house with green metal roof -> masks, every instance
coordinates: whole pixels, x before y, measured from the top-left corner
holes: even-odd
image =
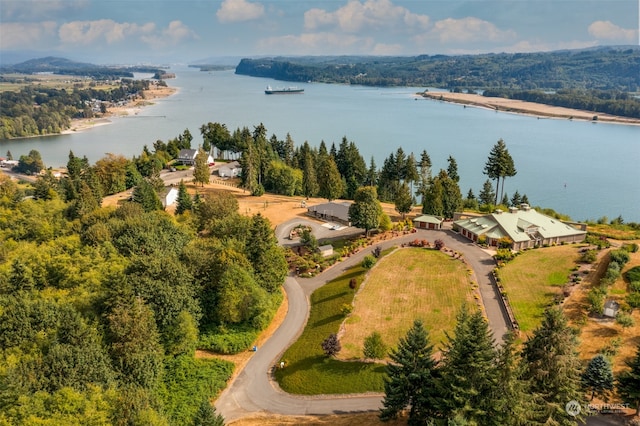
[[[486,239],[486,243],[490,246],[497,246],[500,239],[506,236],[513,241],[513,250],[519,250],[546,245],[555,245],[565,243],[574,243],[583,241],[586,235],[586,225],[582,224],[568,223],[545,215],[531,208],[526,204],[522,204],[520,208],[511,207],[507,213],[499,210],[485,216],[469,217],[454,221],[453,228],[465,237],[475,242],[483,235]]]

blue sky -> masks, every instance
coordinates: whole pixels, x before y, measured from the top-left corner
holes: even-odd
[[[603,45],[638,45],[639,0],[470,0],[330,0],[318,1],[294,0],[0,0],[0,49],[5,56],[16,53],[49,54],[98,63],[184,62],[219,56],[306,55],[334,55],[353,54],[378,55],[453,54],[497,52],[526,52],[581,48]]]

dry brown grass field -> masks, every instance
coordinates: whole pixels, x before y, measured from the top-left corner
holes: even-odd
[[[355,298],[353,311],[343,324],[344,333],[340,337],[343,348],[338,357],[344,359],[363,358],[362,349],[365,337],[377,330],[388,347],[395,347],[400,337],[404,336],[416,318],[422,319],[430,334],[431,341],[437,348],[445,338],[445,331],[452,331],[455,325],[457,312],[463,304],[474,305],[474,291],[471,284],[471,277],[466,267],[461,261],[439,251],[421,248],[403,248],[396,251],[380,260],[370,271]]]

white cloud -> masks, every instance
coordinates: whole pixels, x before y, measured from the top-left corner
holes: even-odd
[[[599,40],[614,40],[624,42],[633,42],[638,40],[638,30],[625,29],[618,26],[609,21],[594,21],[588,28],[589,34]]]
[[[373,39],[366,37],[360,37],[353,35],[349,35],[337,34],[333,32],[320,32],[318,33],[304,33],[300,35],[289,35],[277,37],[273,37],[260,40],[258,44],[259,50],[271,54],[288,54],[293,55],[314,53],[312,54],[338,54],[361,53],[369,53],[375,45]]]
[[[60,26],[59,33],[60,41],[65,44],[88,45],[98,42],[104,41],[110,44],[121,42],[132,36],[137,36],[152,33],[155,29],[155,25],[151,23],[142,25],[131,23],[119,23],[109,19],[91,21],[75,21],[66,23]]]
[[[176,45],[185,40],[190,39],[197,39],[199,38],[195,32],[194,32],[187,26],[179,20],[176,20],[169,23],[168,27],[162,30],[160,34],[153,33],[148,35],[141,36],[141,40],[155,48],[161,48],[168,45]]]
[[[264,6],[259,3],[252,3],[245,0],[224,0],[221,5],[220,9],[215,13],[219,21],[224,23],[229,22],[239,22],[253,20],[260,18],[264,15]]]
[[[0,24],[0,49],[5,50],[32,48],[42,43],[47,44],[48,41],[55,37],[57,25],[54,21],[45,21],[36,23],[17,23],[9,22]]]
[[[516,38],[515,31],[509,30],[503,31],[490,22],[473,17],[469,17],[461,19],[456,19],[450,18],[435,22],[433,29],[428,33],[428,38],[435,39],[443,43],[466,43],[482,41],[500,42]]]
[[[415,14],[403,7],[394,5],[390,0],[366,0],[362,3],[358,0],[350,0],[346,5],[333,12],[328,12],[323,9],[314,8],[307,11],[304,16],[305,28],[310,31],[325,27],[336,27],[345,32],[352,33],[370,29],[390,29],[399,31],[419,29],[426,29],[429,24],[429,16]]]

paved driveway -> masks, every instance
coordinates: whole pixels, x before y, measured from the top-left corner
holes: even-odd
[[[286,415],[337,414],[378,410],[381,406],[383,394],[314,396],[310,397],[290,395],[281,391],[276,384],[270,380],[269,369],[276,364],[287,347],[294,342],[303,330],[308,318],[309,308],[309,297],[313,291],[342,274],[346,269],[361,262],[364,256],[371,253],[373,247],[358,253],[315,277],[307,279],[297,279],[291,276],[286,279],[284,286],[289,302],[289,309],[283,322],[277,330],[253,356],[239,375],[223,392],[216,402],[216,408],[228,422],[258,412],[266,412]],[[507,329],[506,317],[498,301],[498,294],[490,279],[490,273],[494,265],[491,256],[479,248],[450,231],[427,231],[421,230],[416,233],[385,241],[378,244],[382,249],[395,245],[399,245],[417,238],[430,240],[442,239],[447,247],[462,253],[475,271],[489,323],[497,339],[501,340]],[[288,236],[288,230],[301,221],[297,219],[278,228],[277,232]]]

